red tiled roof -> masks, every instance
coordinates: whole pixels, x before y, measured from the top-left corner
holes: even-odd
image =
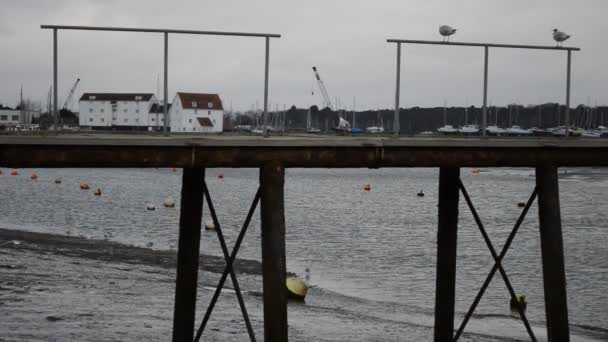
[[[219,110],[223,110],[223,106],[221,100],[217,94],[190,93],[178,92],[177,95],[179,96],[182,106],[182,108],[186,109]],[[192,105],[194,101],[196,103],[196,107]],[[209,103],[211,103],[211,107],[209,107]]]
[[[152,98],[153,94],[151,93],[83,93],[80,99],[80,101],[148,101]],[[136,100],[136,97],[140,97],[142,99]]]
[[[213,124],[209,118],[203,117],[197,117],[197,119],[199,123],[202,127],[213,127]]]

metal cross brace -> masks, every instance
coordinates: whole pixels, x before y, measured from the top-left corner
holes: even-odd
[[[461,180],[459,178],[458,185],[466,201],[468,206],[472,213],[487,246],[491,253],[495,263],[492,269],[486,278],[483,284],[453,339],[454,342],[460,337],[469,320],[491,281],[497,270],[499,270],[512,299],[517,300],[515,292],[501,263],[509,248],[518,230],[537,195],[537,188],[535,187],[523,210],[502,249],[500,255],[497,255],[495,250],[483,225]],[[527,319],[522,307],[518,305],[517,308],[520,316],[532,341],[536,341],[535,336]]]
[[[250,340],[254,342],[256,341],[255,337],[236,277],[232,267],[239,249],[256,208],[259,202],[261,195],[260,187],[256,192],[254,199],[246,217],[245,221],[239,234],[236,241],[231,254],[229,255],[225,240],[218,220],[213,205],[206,183],[203,184],[203,192],[209,208],[226,262],[226,265],[207,310],[195,337],[194,342],[198,342],[203,332],[221,292],[227,277],[230,274],[235,292],[242,312]]]

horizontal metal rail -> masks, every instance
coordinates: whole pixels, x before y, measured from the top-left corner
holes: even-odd
[[[397,39],[387,39],[387,42],[392,43],[418,44],[429,45],[461,46],[483,47],[502,48],[527,49],[552,50],[576,51],[580,51],[580,48],[576,47],[547,46],[537,45],[504,44],[487,43],[465,42],[451,42],[435,41],[419,40]]]
[[[57,25],[41,25],[41,29],[73,30],[102,31],[134,32],[162,33],[185,34],[210,35],[231,36],[256,37],[265,37],[280,38],[281,34],[263,33],[231,32],[217,31],[184,30],[173,29],[151,28],[116,27],[90,26]]]

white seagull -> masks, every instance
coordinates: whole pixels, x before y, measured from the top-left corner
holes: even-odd
[[[566,40],[570,38],[572,36],[565,34],[567,33],[562,32],[557,29],[553,29],[553,39],[557,42],[557,46],[561,46],[561,43]]]
[[[443,25],[439,27],[439,32],[444,38],[444,43],[446,40],[446,36],[447,38],[447,42],[449,42],[449,37],[454,34],[456,33],[457,29],[451,27],[447,25]]]

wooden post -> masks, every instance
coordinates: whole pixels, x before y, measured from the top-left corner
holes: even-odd
[[[286,274],[285,237],[284,192],[284,167],[278,163],[269,163],[261,168],[260,173],[261,196],[262,258],[263,283],[264,319],[264,342],[283,342],[288,341]]]
[[[569,341],[568,311],[567,306],[566,285],[560,209],[557,167],[552,165],[544,165],[536,167],[536,182],[538,189],[538,197],[539,217],[543,274],[548,341]]]
[[[437,244],[437,262],[434,341],[451,341],[453,336],[454,324],[455,286],[458,213],[459,191],[458,183],[459,175],[459,168],[453,168],[441,167],[439,177],[439,204]]]
[[[203,197],[204,169],[194,168],[183,168],[179,232],[176,279],[173,331],[173,342],[191,342],[194,337],[194,328],[198,273]]]

